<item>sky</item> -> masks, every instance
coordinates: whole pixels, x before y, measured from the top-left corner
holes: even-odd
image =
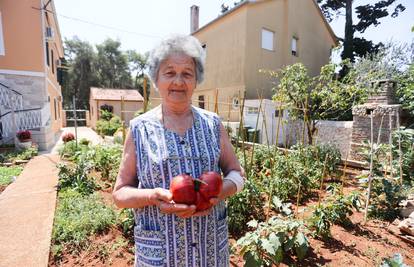
[[[141,53],[151,50],[162,38],[172,33],[180,33],[189,34],[190,28],[190,6],[199,5],[199,23],[201,27],[217,17],[220,13],[222,3],[226,4],[231,7],[236,0],[149,0],[54,0],[62,39],[71,38],[76,35],[82,40],[95,44],[101,43],[107,38],[118,39],[121,43],[121,50],[133,49]],[[414,24],[414,0],[402,0],[397,1],[406,6],[406,10],[396,18],[386,17],[378,27],[371,27],[364,33],[364,37],[375,42],[385,42],[390,41],[406,43],[411,42],[414,38],[411,28]],[[342,16],[331,22],[331,27],[337,36],[343,37],[344,27],[344,17]],[[379,0],[354,0],[354,6],[376,2]],[[354,16],[354,21],[358,19]]]

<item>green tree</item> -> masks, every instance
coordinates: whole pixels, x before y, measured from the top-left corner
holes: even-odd
[[[329,119],[334,120],[352,118],[351,110],[352,106],[362,102],[366,96],[366,91],[357,86],[351,77],[347,76],[341,80],[336,79],[335,69],[339,66],[335,64],[329,64],[322,67],[319,75],[314,77],[309,76],[307,69],[302,63],[298,63],[288,66],[277,72],[270,72],[271,77],[280,79],[278,87],[274,88],[275,92],[273,100],[285,103],[289,108],[289,116],[294,119],[303,119],[305,123],[308,143],[312,144],[314,135],[316,131],[317,121]]]
[[[92,46],[88,42],[82,41],[76,36],[71,39],[64,40],[65,56],[67,60],[68,72],[62,89],[64,107],[67,109],[72,107],[72,96],[75,95],[77,100],[76,107],[86,109],[88,105],[90,86],[98,86],[98,78],[96,74],[96,54]]]
[[[356,37],[353,35],[357,32],[363,34],[365,30],[372,26],[378,26],[381,19],[390,15],[389,10],[391,5],[395,4],[399,0],[386,0],[376,1],[375,3],[356,6],[355,10],[358,20],[355,24],[352,18],[354,0],[317,0],[318,3],[327,20],[330,22],[339,15],[343,15],[343,11],[345,11],[345,36],[339,40],[343,43],[343,51],[341,55],[342,59],[350,59],[353,63],[356,56],[360,57],[377,52],[382,44],[376,44],[362,37]],[[401,4],[396,5],[391,14],[393,18],[397,17],[406,8]]]
[[[148,65],[148,61],[149,53],[141,54],[137,52],[134,50],[128,50],[127,52],[129,64],[130,69],[132,73],[135,73],[134,81],[133,86],[138,89],[139,93],[144,96],[143,92],[144,82],[143,83],[144,76],[144,72],[146,69]],[[147,96],[149,96],[149,83],[147,83]]]
[[[110,88],[133,88],[131,74],[128,63],[128,58],[126,54],[120,50],[121,43],[119,41],[108,38],[102,44],[96,45],[97,51],[97,73],[99,78],[99,82],[101,87]]]

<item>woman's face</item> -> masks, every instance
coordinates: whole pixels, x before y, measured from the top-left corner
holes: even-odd
[[[182,54],[173,54],[161,62],[158,74],[156,85],[159,90],[160,95],[164,103],[169,104],[190,104],[194,88],[196,87],[196,78],[195,63],[192,57]]]

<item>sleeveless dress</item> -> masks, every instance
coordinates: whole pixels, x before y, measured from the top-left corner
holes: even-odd
[[[169,189],[170,181],[174,176],[184,173],[190,173],[192,177],[198,178],[203,172],[210,171],[222,172],[219,167],[220,147],[220,120],[218,116],[211,112],[192,106],[193,118],[193,126],[182,136],[165,128],[156,116],[160,106],[132,120],[130,125],[136,149],[138,188],[154,188],[158,187]],[[226,208],[223,200],[212,209],[208,215],[183,219],[171,214],[161,213],[158,207],[150,206],[134,210],[135,222],[134,232],[135,248],[135,266],[175,266],[179,267],[188,266],[215,266],[222,267],[229,266],[228,232]]]

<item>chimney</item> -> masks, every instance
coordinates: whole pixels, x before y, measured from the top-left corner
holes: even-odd
[[[199,29],[199,7],[195,5],[194,5],[189,9],[191,10],[190,19],[190,34],[191,34]]]

